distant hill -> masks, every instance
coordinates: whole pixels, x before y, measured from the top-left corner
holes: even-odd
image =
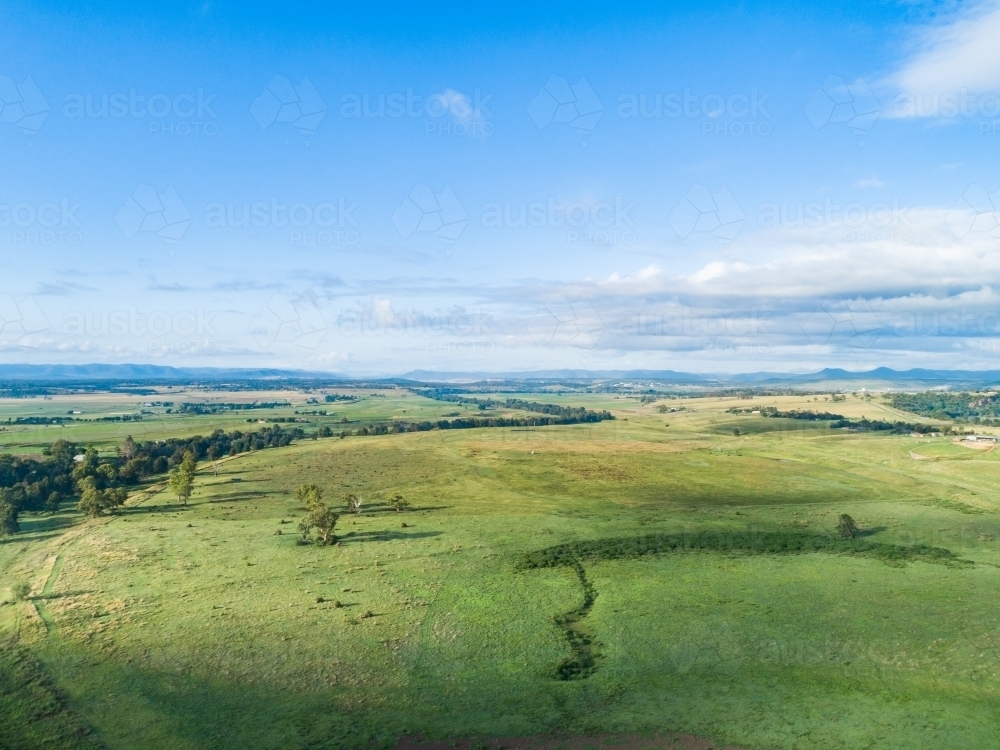
[[[79,365],[0,364],[0,381],[70,382],[76,381],[179,382],[204,382],[270,380],[362,380],[369,383],[378,380],[398,382],[406,380],[427,383],[481,382],[491,380],[523,381],[610,380],[671,386],[734,387],[749,385],[791,386],[825,383],[838,383],[895,385],[969,387],[1000,384],[1000,371],[946,370],[916,368],[902,371],[884,367],[858,372],[837,368],[826,368],[817,372],[804,374],[763,372],[733,374],[687,373],[670,370],[598,370],[562,369],[496,372],[476,371],[471,372],[415,370],[396,377],[350,378],[340,374],[293,369],[178,367],[144,364],[117,364],[96,363]]]
[[[297,370],[225,368],[181,368],[144,364],[95,364],[80,365],[0,364],[0,380],[26,380],[48,382],[106,380],[113,381],[177,381],[181,382],[233,380],[301,379],[332,379],[342,377],[335,374]]]
[[[765,372],[731,374],[685,373],[668,370],[550,370],[492,373],[486,372],[440,372],[417,370],[404,374],[404,378],[424,382],[481,381],[491,379],[520,380],[604,380],[608,379],[646,381],[669,385],[674,384],[680,385],[729,386],[756,384],[804,384],[826,382],[954,384],[1000,384],[1000,371],[948,370],[937,370],[918,368],[900,371],[885,367],[856,372],[838,368],[826,368],[817,372],[804,374]]]
[[[939,381],[943,383],[962,382],[993,382],[1000,383],[1000,371],[994,370],[986,371],[964,370],[937,370],[918,368],[900,371],[885,367],[880,367],[869,371],[853,372],[837,368],[827,368],[811,375],[800,375],[795,378],[802,382],[819,381],[855,380],[901,382],[930,382]]]
[[[717,381],[717,377],[666,370],[639,370],[617,371],[566,369],[501,372],[443,372],[423,370],[414,370],[401,376],[405,379],[427,382],[502,380],[583,380],[606,379],[631,379],[652,380],[664,384],[710,384]]]

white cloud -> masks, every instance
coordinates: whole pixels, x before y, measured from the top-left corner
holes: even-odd
[[[962,12],[943,24],[926,28],[919,34],[916,51],[889,77],[889,82],[899,93],[890,115],[898,117],[954,117],[992,105],[981,97],[1000,90],[1000,1],[990,0]],[[963,104],[963,93],[967,97]]]

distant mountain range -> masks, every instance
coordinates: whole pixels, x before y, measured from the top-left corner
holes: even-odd
[[[942,370],[917,368],[901,371],[883,367],[861,372],[854,372],[838,368],[826,368],[815,373],[799,374],[764,372],[733,374],[687,373],[670,370],[594,370],[564,369],[499,372],[442,372],[415,370],[398,377],[352,378],[338,374],[294,369],[175,367],[144,364],[95,364],[80,365],[0,364],[0,381],[72,382],[79,381],[176,382],[204,382],[266,380],[358,380],[413,381],[426,383],[473,382],[492,380],[607,380],[649,382],[663,385],[716,386],[803,384],[826,382],[888,384],[915,383],[930,385],[981,384],[1000,384],[1000,370]]]
[[[113,381],[178,381],[182,382],[205,381],[287,379],[336,379],[342,377],[334,374],[300,370],[227,368],[180,368],[143,364],[38,365],[31,364],[0,364],[0,380],[27,380],[51,382],[104,380]]]
[[[425,382],[471,381],[496,380],[566,380],[627,379],[655,380],[662,383],[681,384],[708,384],[718,382],[719,378],[715,376],[664,370],[597,371],[573,369],[557,369],[551,370],[496,372],[440,372],[424,370],[415,370],[404,374],[401,378]]]
[[[497,373],[477,372],[440,372],[417,370],[405,374],[403,378],[425,382],[481,381],[491,379],[518,380],[538,379],[543,380],[585,380],[606,379],[656,382],[665,385],[717,385],[835,382],[857,381],[872,382],[970,383],[1000,383],[1000,371],[948,370],[935,370],[918,368],[902,371],[881,367],[868,371],[854,372],[838,368],[826,368],[815,373],[799,374],[764,372],[733,374],[711,374],[685,373],[669,370],[547,370]]]

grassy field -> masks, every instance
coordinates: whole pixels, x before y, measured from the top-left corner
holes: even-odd
[[[222,391],[161,386],[155,396],[135,396],[124,394],[75,394],[28,398],[0,398],[0,452],[38,455],[44,447],[59,439],[88,444],[107,450],[120,445],[129,434],[137,441],[210,434],[214,429],[233,430],[257,429],[255,422],[278,418],[298,420],[297,426],[309,429],[327,425],[335,429],[356,429],[359,424],[404,418],[418,421],[440,419],[444,414],[472,413],[474,407],[430,400],[401,389],[324,389],[318,392],[289,390],[273,391]],[[178,413],[183,404],[205,405],[236,404],[247,406],[256,402],[267,404],[287,402],[287,406],[235,410],[206,414]],[[6,424],[18,418],[56,420],[60,418],[70,420],[61,424]],[[324,403],[325,394],[348,396],[358,400]],[[141,418],[134,421],[114,421],[125,416]],[[320,403],[308,403],[313,398]]]
[[[1000,569],[1000,458],[996,451],[974,451],[942,438],[845,433],[801,422],[725,413],[733,405],[828,410],[853,418],[918,420],[864,397],[833,404],[816,397],[681,399],[645,405],[614,395],[534,395],[539,400],[614,411],[614,422],[526,429],[470,429],[308,441],[225,460],[217,474],[203,466],[187,509],[155,485],[140,492],[116,518],[84,521],[71,512],[24,518],[22,534],[0,540],[0,720],[0,747],[279,748],[391,746],[402,733],[449,737],[685,731],[749,748],[923,748],[1000,746]],[[772,553],[736,539],[830,539],[840,513],[850,513],[865,531],[860,544],[892,549],[920,544],[951,551],[954,559],[890,560],[844,551]],[[331,499],[352,491],[366,500],[361,515],[341,515],[336,547],[296,546],[296,486],[315,481]],[[304,407],[305,394],[289,395],[289,409],[328,408],[340,419],[430,418],[464,408],[398,391],[352,403]],[[620,546],[655,535],[716,540],[712,549],[584,556],[562,566],[526,568],[523,561],[552,547]],[[172,435],[244,426],[244,416],[185,418],[164,414],[159,428]],[[582,646],[595,665],[583,679],[559,680],[560,669]],[[399,491],[412,503],[404,513],[389,509],[384,500]],[[121,410],[120,396],[75,409]],[[14,603],[16,584],[30,583],[29,598]],[[124,423],[94,437],[112,444]],[[74,406],[38,401],[64,413]]]

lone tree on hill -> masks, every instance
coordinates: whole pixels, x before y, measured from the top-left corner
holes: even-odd
[[[838,521],[837,530],[841,537],[848,539],[853,539],[857,536],[859,529],[854,520],[850,515],[845,514],[841,514]]]
[[[339,516],[322,501],[322,490],[316,484],[301,485],[295,492],[296,499],[306,505],[306,515],[299,524],[303,543],[312,543],[312,530],[316,528],[317,536],[317,541],[322,547],[336,542],[334,531]]]
[[[185,506],[192,493],[193,489],[194,478],[196,470],[196,460],[192,452],[186,452],[181,463],[178,467],[171,471],[168,483],[171,490],[176,494],[178,498]]]

